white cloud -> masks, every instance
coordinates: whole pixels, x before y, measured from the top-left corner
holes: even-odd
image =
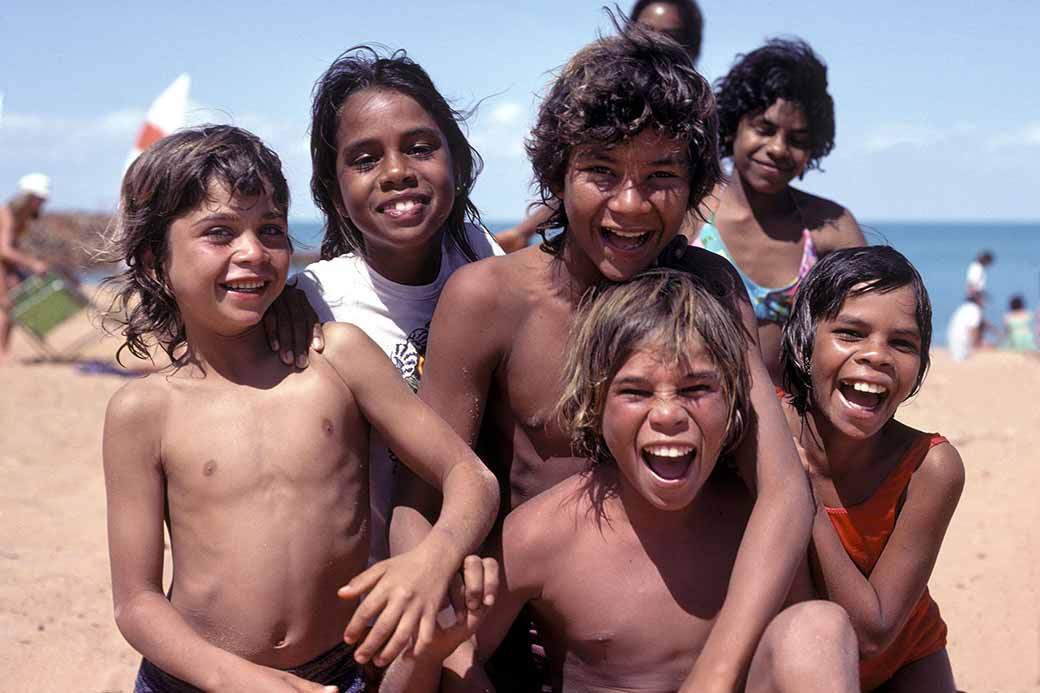
[[[513,125],[518,123],[523,113],[522,107],[516,103],[511,102],[497,105],[490,113],[490,118],[491,122],[497,125]]]
[[[1035,122],[1014,130],[1002,132],[994,134],[989,143],[992,148],[999,148],[1019,146],[1040,146],[1040,122]]]
[[[527,113],[522,105],[514,102],[507,102],[497,105],[485,113],[480,111],[475,115],[473,128],[468,138],[471,143],[485,159],[521,159],[525,156],[523,141],[528,131],[526,120]]]
[[[947,127],[938,127],[908,123],[891,123],[880,125],[867,135],[863,143],[863,149],[868,153],[882,152],[900,146],[907,146],[919,148],[929,147],[946,141],[952,138],[973,134],[977,130],[976,126],[968,123],[962,123]]]

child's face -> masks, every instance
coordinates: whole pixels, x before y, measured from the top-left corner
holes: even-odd
[[[650,266],[665,246],[678,232],[688,208],[690,189],[687,148],[682,142],[647,129],[628,141],[612,147],[585,145],[576,147],[570,158],[564,184],[563,199],[568,220],[567,241],[572,251],[585,255],[604,278],[615,281],[628,279]]]
[[[905,286],[887,293],[871,292],[847,298],[835,319],[821,321],[817,327],[811,366],[815,413],[847,437],[864,439],[874,435],[888,422],[912,390],[917,378],[921,361],[920,347],[921,339],[915,315],[916,300],[911,287]]]
[[[725,438],[729,409],[722,390],[718,372],[704,348],[698,343],[690,352],[688,363],[684,366],[663,362],[655,355],[660,351],[649,346],[633,352],[618,371],[610,383],[604,407],[602,426],[605,441],[617,463],[624,482],[655,508],[666,510],[681,510],[692,502],[713,469]]]
[[[165,270],[167,284],[174,295],[183,320],[191,335],[192,328],[209,330],[216,334],[228,336],[238,334],[259,323],[267,309],[283,289],[290,265],[291,251],[285,215],[279,212],[269,192],[253,197],[232,196],[223,184],[211,183],[207,196],[200,206],[174,220],[168,231]]]
[[[802,174],[809,160],[811,141],[808,121],[803,110],[799,105],[779,98],[762,113],[744,115],[738,124],[733,146],[733,164],[741,179],[757,192],[765,194],[779,193],[796,177]]]
[[[439,234],[454,205],[455,187],[452,156],[445,137],[429,113],[415,99],[397,92],[369,89],[352,94],[343,105],[337,132],[337,168],[340,194],[346,214],[363,235],[369,256],[381,256],[391,260],[398,250],[421,249],[440,240]]]
[[[667,2],[656,2],[648,5],[642,10],[636,20],[640,24],[650,29],[667,35],[681,44],[685,44],[686,40],[685,29],[681,14],[674,4]]]

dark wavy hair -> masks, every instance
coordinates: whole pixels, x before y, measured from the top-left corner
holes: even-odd
[[[572,152],[577,146],[592,143],[609,146],[627,141],[649,127],[681,141],[687,146],[690,189],[688,208],[694,209],[721,177],[717,139],[718,126],[713,95],[707,82],[697,72],[687,51],[669,37],[628,21],[614,19],[620,34],[601,38],[578,51],[560,72],[540,106],[537,119],[526,145],[541,200],[556,210],[540,227],[545,251],[557,256],[564,246],[566,231],[549,238],[545,231],[568,226],[565,207],[554,200],[561,195]]]
[[[683,26],[680,35],[669,35],[686,48],[694,64],[698,62],[700,56],[704,25],[704,19],[698,4],[693,0],[637,0],[629,14],[630,21],[636,22],[640,14],[650,5],[659,3],[669,5],[675,8],[679,15]]]
[[[699,343],[704,346],[718,372],[722,393],[729,406],[726,435],[720,450],[720,458],[729,454],[741,441],[752,414],[750,399],[751,382],[746,357],[749,341],[736,304],[722,300],[700,278],[681,270],[654,268],[626,282],[602,285],[587,296],[572,328],[563,371],[565,375],[557,411],[562,427],[570,433],[573,452],[599,465],[614,461],[602,433],[602,420],[608,389],[614,376],[631,354],[640,348],[652,347],[663,360],[685,366],[692,347]]]
[[[932,309],[928,293],[921,276],[907,258],[890,246],[868,246],[837,250],[827,254],[809,272],[799,287],[791,313],[784,327],[781,349],[784,387],[792,404],[802,416],[814,407],[811,376],[814,341],[819,322],[836,318],[848,297],[872,293],[887,293],[906,286],[910,286],[915,297],[915,318],[921,341],[921,360],[915,384],[908,397],[918,393],[930,364],[929,352],[932,336]]]
[[[316,205],[324,214],[326,221],[325,233],[321,245],[321,258],[328,259],[351,252],[365,256],[364,236],[347,215],[341,196],[336,168],[338,128],[343,106],[352,94],[367,89],[398,92],[415,100],[432,118],[445,137],[452,158],[456,188],[454,204],[446,222],[448,236],[468,259],[477,260],[476,254],[470,245],[465,230],[466,221],[482,227],[478,210],[469,198],[483,164],[480,154],[469,144],[461,128],[468,114],[455,110],[439,92],[424,69],[409,58],[404,50],[397,50],[385,56],[371,46],[361,45],[350,48],[337,58],[314,84],[310,144],[312,164],[311,192]]]
[[[203,125],[179,131],[160,140],[148,148],[131,164],[123,178],[118,212],[109,229],[99,260],[125,263],[125,270],[104,280],[103,284],[112,288],[115,294],[102,319],[109,331],[117,331],[125,339],[117,354],[117,360],[125,349],[137,358],[150,359],[152,347],[157,344],[176,366],[184,356],[175,354],[188,338],[175,298],[166,283],[164,268],[168,253],[168,231],[175,220],[197,208],[208,199],[210,184],[220,183],[234,195],[249,197],[269,192],[278,213],[288,215],[290,196],[279,157],[256,136],[240,128],[227,125]]]
[[[741,118],[762,113],[780,98],[798,104],[805,114],[809,126],[810,155],[806,170],[819,168],[819,162],[833,150],[835,135],[834,102],[827,90],[827,66],[807,43],[799,39],[771,39],[763,46],[745,55],[740,55],[728,73],[717,81],[715,86],[719,121],[722,156],[732,156],[734,140]]]

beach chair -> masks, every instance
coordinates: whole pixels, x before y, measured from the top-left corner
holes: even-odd
[[[91,301],[79,288],[74,280],[54,272],[43,275],[31,275],[8,291],[11,306],[10,315],[14,323],[28,334],[37,350],[47,358],[57,360],[68,360],[74,358],[87,342],[96,337],[94,329],[69,342],[56,345],[48,342],[48,336],[69,320],[92,305]]]

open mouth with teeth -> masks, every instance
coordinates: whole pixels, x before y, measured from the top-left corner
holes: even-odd
[[[696,447],[688,446],[664,446],[657,445],[644,447],[641,452],[643,460],[654,476],[664,481],[673,481],[678,480],[686,476],[697,453]]]
[[[259,294],[264,292],[269,282],[261,280],[238,280],[219,284],[222,288],[230,293],[253,294]]]
[[[429,203],[430,199],[428,196],[419,196],[401,199],[378,206],[376,210],[392,218],[402,218],[411,215],[420,211]]]
[[[869,411],[874,411],[879,408],[888,395],[888,390],[882,385],[853,380],[841,380],[839,384],[839,390],[846,402],[858,409]]]
[[[600,234],[607,245],[618,250],[629,252],[639,249],[647,243],[652,235],[650,231],[624,231],[616,228],[610,229],[601,226]]]

